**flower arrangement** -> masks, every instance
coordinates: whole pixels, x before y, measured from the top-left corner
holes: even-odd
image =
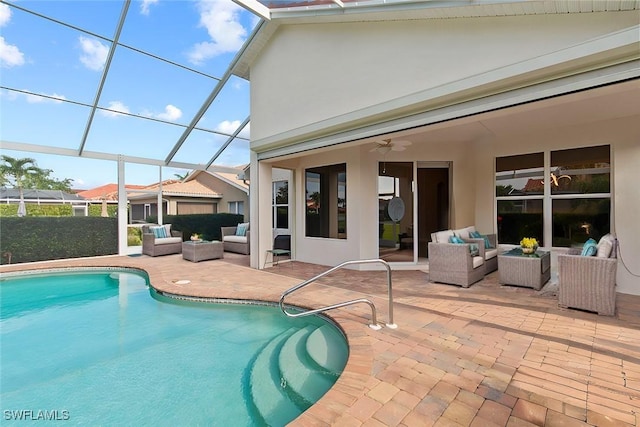
[[[190,238],[191,241],[200,241],[201,239],[200,235],[196,233],[193,233]]]
[[[523,253],[531,254],[533,253],[537,250],[538,246],[538,242],[536,238],[530,237],[525,237],[520,241],[520,245],[522,249]]]

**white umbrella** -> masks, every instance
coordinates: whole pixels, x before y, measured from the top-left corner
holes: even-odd
[[[22,217],[26,216],[27,212],[26,213],[26,208],[24,200],[21,199],[19,203],[18,209],[17,213],[18,217]]]

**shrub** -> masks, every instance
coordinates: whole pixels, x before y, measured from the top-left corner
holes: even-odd
[[[118,250],[118,226],[116,218],[91,217],[14,217],[3,218],[0,222],[0,251],[3,255],[7,252],[11,254],[11,262],[16,263],[117,254]],[[2,256],[1,263],[8,263],[8,256]]]

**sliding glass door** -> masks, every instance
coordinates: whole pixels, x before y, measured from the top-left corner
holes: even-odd
[[[379,167],[378,184],[379,220],[378,224],[379,244],[379,257],[389,262],[414,262],[414,223],[413,219],[414,193],[413,194],[414,184],[413,178],[414,168],[413,162],[380,162]]]

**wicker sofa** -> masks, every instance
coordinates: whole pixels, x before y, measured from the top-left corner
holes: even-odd
[[[497,237],[495,233],[486,235],[490,243],[491,248],[486,248],[484,238],[472,238],[469,233],[477,231],[474,226],[469,226],[464,228],[452,230],[445,230],[430,234],[432,242],[441,243],[449,243],[449,237],[454,235],[459,237],[467,243],[476,243],[480,252],[480,256],[484,259],[484,273],[488,274],[498,269],[498,254]],[[431,256],[429,252],[429,260]]]
[[[224,251],[238,253],[247,255],[250,254],[250,232],[248,228],[245,234],[241,236],[237,235],[237,225],[232,227],[221,227],[222,243],[223,241]]]
[[[162,227],[164,227],[170,237],[157,237],[153,231],[152,227],[160,227],[157,225],[144,225],[142,228],[142,253],[154,257],[164,255],[182,253],[182,232],[171,229],[171,224],[167,224]]]
[[[617,249],[617,241],[614,235],[608,234],[600,239],[596,256],[583,256],[571,251],[567,254],[558,254],[558,290],[559,306],[567,308],[573,308],[595,312],[601,315],[615,316],[616,297]]]

